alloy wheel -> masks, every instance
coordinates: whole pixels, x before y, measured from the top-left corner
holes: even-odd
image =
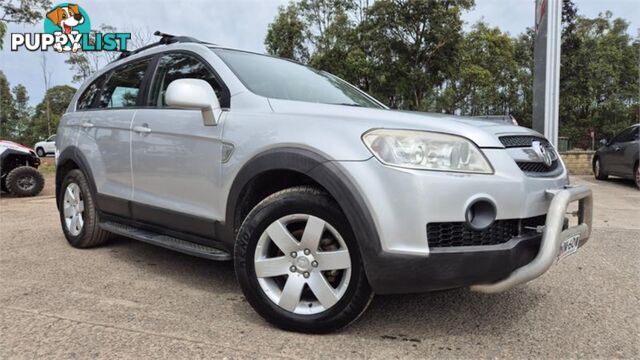
[[[295,214],[282,217],[268,226],[259,239],[256,248],[254,259],[255,273],[262,290],[270,300],[283,309],[297,314],[306,315],[321,313],[335,305],[344,295],[348,287],[351,275],[351,258],[345,241],[335,228],[325,221],[315,216],[304,214]]]
[[[78,236],[82,230],[84,223],[84,219],[83,215],[84,211],[84,203],[80,187],[75,183],[73,182],[68,184],[64,194],[63,203],[64,220],[66,228],[72,236]]]

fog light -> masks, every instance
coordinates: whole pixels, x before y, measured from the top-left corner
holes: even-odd
[[[470,204],[465,212],[465,217],[467,225],[473,230],[480,231],[485,229],[492,225],[495,220],[497,212],[495,205],[491,201],[484,199],[479,199],[474,201]]]

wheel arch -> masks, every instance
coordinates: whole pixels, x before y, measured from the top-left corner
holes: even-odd
[[[338,163],[312,151],[305,149],[288,147],[269,150],[251,159],[243,166],[236,176],[230,189],[227,201],[224,231],[224,241],[234,243],[236,232],[239,226],[244,219],[243,211],[250,210],[252,202],[244,204],[252,190],[251,186],[261,179],[268,179],[269,173],[274,174],[295,176],[309,184],[317,186],[328,193],[337,202],[352,228],[364,262],[365,271],[369,273],[370,267],[366,264],[381,251],[381,246],[373,219],[363,198],[356,187]],[[282,190],[277,188],[274,192]]]
[[[55,190],[56,200],[56,204],[59,210],[60,200],[60,193],[63,180],[69,171],[76,169],[78,169],[84,173],[87,178],[90,190],[95,199],[96,192],[96,188],[93,176],[87,160],[75,146],[70,146],[60,153],[57,160],[56,165]]]

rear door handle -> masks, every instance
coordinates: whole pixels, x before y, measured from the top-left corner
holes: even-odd
[[[151,130],[146,123],[141,126],[137,126],[133,127],[133,130],[138,133],[144,134],[149,133],[151,133]]]
[[[95,126],[90,122],[84,122],[80,125],[84,128],[92,128]]]

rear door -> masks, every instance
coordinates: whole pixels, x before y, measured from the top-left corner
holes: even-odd
[[[201,111],[171,108],[166,105],[164,94],[169,84],[176,79],[193,78],[207,80],[221,99],[222,88],[213,71],[206,62],[194,54],[183,52],[174,52],[161,55],[149,90],[148,108],[139,110],[133,121],[132,143],[133,179],[134,188],[132,210],[134,219],[180,231],[206,237],[213,237],[215,222],[222,219],[222,214],[216,212],[220,198],[221,141],[222,121],[216,126],[204,126]]]
[[[101,210],[114,214],[124,216],[129,216],[127,201],[132,199],[132,180],[130,150],[130,136],[131,122],[136,111],[139,97],[143,97],[141,89],[146,71],[152,59],[148,58],[126,63],[105,74],[101,80],[98,93],[84,113],[80,126],[80,132],[78,143],[78,147],[84,156],[91,171],[96,187]]]

